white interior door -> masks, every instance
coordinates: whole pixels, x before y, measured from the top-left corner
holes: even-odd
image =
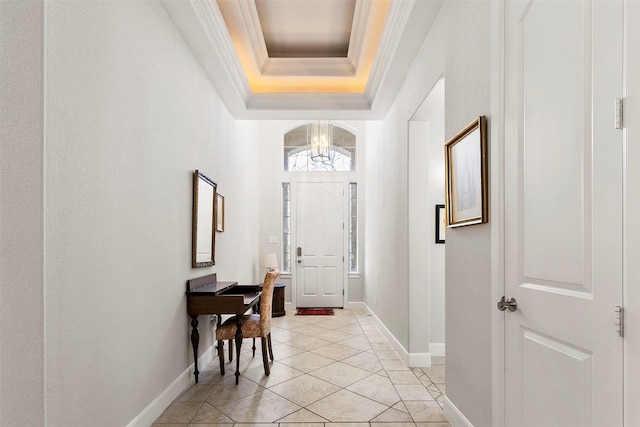
[[[536,1],[505,2],[505,295],[517,299],[517,311],[505,313],[505,424],[511,427],[552,427],[623,426],[623,339],[616,333],[614,307],[622,304],[622,131],[614,128],[614,99],[622,96],[622,1]]]
[[[295,254],[297,298],[296,303],[297,307],[343,307],[344,273],[344,183],[330,182],[328,183],[298,183],[296,202],[296,245]]]

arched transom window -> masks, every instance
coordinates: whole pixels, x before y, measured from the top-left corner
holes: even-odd
[[[356,135],[343,128],[327,122],[316,122],[297,127],[284,135],[284,167],[286,171],[356,171]],[[318,155],[318,149],[326,151],[325,155]],[[328,136],[330,141],[328,145],[324,139]],[[328,125],[328,133],[324,133]],[[323,133],[320,136],[317,132]]]

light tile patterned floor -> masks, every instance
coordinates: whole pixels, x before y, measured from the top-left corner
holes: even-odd
[[[286,316],[272,319],[273,362],[270,376],[264,376],[260,348],[256,348],[256,357],[251,356],[251,340],[245,340],[242,350],[240,367],[241,373],[239,384],[235,385],[235,362],[226,365],[226,376],[220,376],[217,359],[200,373],[200,381],[182,393],[154,423],[154,427],[373,427],[451,427],[442,413],[442,397],[445,390],[444,358],[433,358],[431,368],[408,368],[402,361],[366,313],[355,310],[335,310],[335,316],[297,316],[290,312]]]

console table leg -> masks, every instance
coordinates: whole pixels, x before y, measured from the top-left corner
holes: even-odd
[[[236,334],[235,338],[236,344],[236,370],[235,374],[236,378],[236,386],[238,383],[240,374],[239,370],[240,360],[240,355],[243,337],[242,326],[242,316],[238,316],[236,323]]]
[[[192,315],[191,318],[192,318],[191,323],[192,327],[191,340],[193,349],[194,359],[194,364],[195,368],[194,370],[195,382],[198,383],[198,377],[199,373],[198,368],[197,351],[199,343],[198,320],[198,315]]]

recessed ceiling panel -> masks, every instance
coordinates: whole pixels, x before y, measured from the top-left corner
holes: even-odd
[[[353,22],[356,0],[255,0],[256,7],[260,22],[269,58],[314,58],[347,57]]]
[[[184,0],[161,0],[171,18],[225,102],[234,117],[273,119],[278,117],[309,119],[309,112],[313,112],[316,119],[335,119],[334,111],[340,110],[340,117],[348,119],[382,118],[393,101],[411,64],[444,0]]]

